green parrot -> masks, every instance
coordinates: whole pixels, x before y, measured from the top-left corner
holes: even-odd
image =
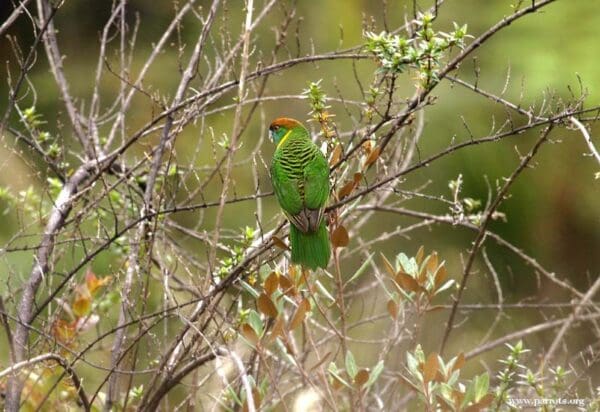
[[[328,234],[323,212],[330,192],[329,167],[326,159],[317,146],[311,141],[309,132],[299,121],[289,118],[278,118],[271,123],[269,129],[270,137],[277,146],[273,158],[270,170],[273,187],[278,201],[290,223],[290,241],[292,262],[314,270],[319,267],[326,268],[331,254]]]

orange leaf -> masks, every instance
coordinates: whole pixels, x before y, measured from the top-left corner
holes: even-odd
[[[464,365],[466,361],[465,358],[464,354],[461,352],[458,356],[453,366],[452,371],[455,371],[461,369]]]
[[[429,382],[433,380],[436,376],[439,368],[439,364],[438,357],[436,353],[431,353],[428,357],[423,367],[423,378],[425,382]]]
[[[349,243],[349,238],[348,233],[346,229],[343,225],[339,224],[333,232],[331,236],[332,243],[334,247],[344,247],[348,245]]]
[[[292,281],[286,276],[282,274],[282,275],[279,276],[279,284],[281,288],[283,293],[289,296],[295,296],[296,294],[296,289]]]
[[[283,316],[279,316],[276,320],[274,325],[269,336],[269,342],[273,341],[276,337],[283,336],[285,332],[285,322]]]
[[[306,316],[306,313],[310,310],[311,306],[309,301],[305,297],[300,303],[289,325],[289,330],[293,331],[294,330],[301,325]]]
[[[69,343],[74,339],[75,335],[75,325],[67,322],[61,319],[58,319],[53,323],[52,328],[53,336],[58,340],[64,343]]]
[[[489,393],[485,395],[484,395],[479,402],[475,403],[468,407],[463,410],[466,412],[477,412],[487,410],[487,408],[492,402],[495,398],[493,394]]]
[[[360,386],[364,385],[368,380],[370,376],[369,372],[365,369],[361,369],[356,375],[354,379],[354,381],[355,385]]]
[[[430,256],[430,257],[427,263],[426,267],[429,272],[434,273],[438,266],[438,256],[437,252],[434,251]]]
[[[442,265],[436,273],[434,281],[435,289],[439,288],[447,277],[447,271],[444,265]]]
[[[387,303],[387,308],[388,312],[393,319],[396,320],[398,316],[398,314],[399,308],[397,304],[394,300],[390,299]]]
[[[288,354],[293,355],[294,355],[294,350],[289,341],[287,339],[283,341],[284,345],[285,348]]]
[[[332,381],[332,386],[334,390],[338,390],[343,387],[343,384],[336,375],[331,375]]]
[[[75,298],[72,304],[72,310],[76,317],[83,317],[89,314],[91,309],[92,297],[86,285],[80,285],[76,287]]]
[[[278,314],[277,308],[271,300],[267,295],[263,293],[259,297],[257,301],[257,306],[259,311],[265,315],[271,318],[276,318]]]
[[[272,238],[274,245],[284,250],[290,250],[288,246],[285,243],[285,242],[278,237],[277,236],[273,236]]]
[[[380,155],[381,148],[379,147],[378,147],[373,150],[370,153],[365,161],[363,168],[363,170],[365,170],[369,168],[372,164],[376,162]]]
[[[342,199],[351,194],[354,189],[355,189],[356,185],[355,181],[348,181],[338,192],[338,199]]]
[[[254,330],[249,324],[245,323],[241,325],[241,332],[245,339],[251,344],[255,346],[259,341],[259,338],[257,334]]]
[[[397,273],[395,278],[396,282],[403,290],[408,291],[419,292],[422,288],[414,278],[408,274],[401,271]]]
[[[87,288],[93,296],[99,288],[107,284],[111,281],[112,277],[111,276],[107,276],[100,279],[89,269],[85,276],[85,281]]]
[[[420,246],[418,250],[415,258],[418,265],[420,266],[423,260],[424,254],[424,246]]]
[[[394,278],[396,274],[395,270],[392,265],[385,256],[386,255],[381,254],[382,257],[384,262],[384,265],[390,277]]]
[[[342,153],[342,149],[341,145],[338,144],[334,149],[331,156],[329,164],[332,166],[338,163],[341,158]]]
[[[372,143],[369,139],[362,144],[363,151],[364,150],[367,154],[367,155],[371,153],[372,147]]]
[[[266,294],[268,295],[266,296],[271,296],[273,292],[277,289],[279,282],[279,278],[278,274],[274,271],[269,274],[269,275],[265,281],[263,286]]]

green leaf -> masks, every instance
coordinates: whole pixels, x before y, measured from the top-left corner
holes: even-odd
[[[475,378],[475,402],[479,402],[487,393],[489,388],[489,377],[487,373],[483,373]]]
[[[469,383],[469,384],[465,392],[465,394],[463,400],[461,404],[461,409],[462,409],[469,405],[470,402],[474,401],[476,392],[476,378]]]
[[[356,364],[355,359],[351,351],[347,351],[345,361],[346,370],[349,376],[350,376],[353,380],[356,375],[358,371],[357,365]]]
[[[253,309],[249,311],[247,320],[251,327],[252,327],[259,337],[262,336],[264,328],[260,315]]]
[[[335,302],[336,301],[335,299],[329,292],[322,283],[318,280],[316,280],[315,283],[320,292],[331,302]]]
[[[254,299],[257,299],[260,295],[260,293],[249,284],[243,280],[240,280],[240,283],[243,289],[247,291]]]
[[[366,270],[369,264],[371,263],[372,259],[374,253],[371,253],[365,261],[354,274],[346,283],[347,284],[351,283],[353,281],[363,274]]]
[[[380,375],[384,369],[384,364],[383,360],[380,360],[375,366],[371,372],[368,380],[365,385],[366,388],[368,388],[372,385],[373,385]]]
[[[419,365],[417,360],[411,353],[407,352],[407,365],[409,372],[414,375],[418,372],[418,365]]]

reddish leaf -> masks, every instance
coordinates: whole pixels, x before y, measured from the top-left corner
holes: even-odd
[[[401,271],[396,274],[395,279],[397,283],[403,290],[408,291],[418,292],[423,289],[414,278],[408,274]]]
[[[427,271],[432,272],[430,273],[435,273],[436,270],[438,266],[438,256],[437,252],[434,251],[430,256],[430,257],[426,265]]]
[[[475,403],[464,409],[465,412],[478,412],[482,411],[487,410],[487,407],[491,404],[494,399],[495,398],[493,394],[489,393],[485,395],[478,401],[480,402]]]
[[[77,318],[83,317],[89,314],[91,309],[92,297],[86,285],[79,285],[76,289],[75,293],[75,297],[71,307],[73,312]]]
[[[376,162],[380,155],[380,147],[376,147],[375,149],[371,151],[364,163],[363,170],[365,170],[369,168],[372,164]]]
[[[342,149],[341,145],[338,144],[334,149],[331,155],[330,162],[328,163],[332,166],[338,163],[341,158],[342,153]]]
[[[259,338],[257,334],[254,330],[249,324],[245,323],[241,325],[241,332],[245,339],[251,344],[255,346],[256,346],[259,341]]]
[[[285,243],[285,242],[278,237],[277,236],[273,236],[272,238],[274,245],[284,250],[290,250],[288,246]]]
[[[428,357],[423,367],[423,378],[426,383],[431,381],[435,378],[439,368],[439,364],[438,357],[436,353],[431,353]]]
[[[355,385],[360,387],[361,386],[365,384],[368,380],[370,376],[369,372],[365,369],[361,369],[356,375],[354,379],[354,381]]]
[[[74,324],[65,321],[60,318],[53,323],[52,328],[53,336],[59,341],[65,343],[69,343],[74,340],[76,330]]]
[[[344,386],[344,383],[335,375],[331,375],[332,377],[332,385],[334,389],[334,390],[338,390]]]
[[[390,299],[387,303],[387,308],[388,312],[393,319],[396,320],[398,316],[398,314],[399,308],[397,304],[394,300]]]
[[[345,184],[338,192],[338,199],[342,199],[351,194],[354,189],[355,189],[356,185],[355,181],[350,181]]]
[[[447,277],[447,271],[444,265],[442,265],[438,270],[435,276],[434,283],[435,289],[437,289],[442,285],[444,281]]]
[[[89,269],[85,276],[85,281],[87,288],[92,295],[96,293],[98,289],[107,284],[111,281],[112,277],[111,276],[107,276],[100,279]]]
[[[263,287],[267,296],[271,296],[273,292],[277,289],[279,282],[279,277],[277,273],[273,271],[269,275],[265,281]]]
[[[344,247],[348,245],[349,243],[349,237],[348,233],[346,229],[343,225],[339,224],[333,232],[331,236],[332,244],[335,247]]]
[[[284,346],[288,354],[293,355],[294,355],[294,350],[293,348],[287,339],[283,340]]]
[[[420,246],[418,250],[415,258],[418,265],[420,266],[423,260],[424,254],[424,246]]]
[[[289,325],[289,330],[292,331],[299,327],[305,318],[306,314],[310,309],[310,302],[305,297],[300,303]]]
[[[383,254],[381,254],[386,270],[390,276],[390,277],[395,278],[396,274],[396,272],[392,265]]]
[[[285,322],[283,316],[282,316],[277,317],[277,318],[269,336],[269,342],[272,342],[276,338],[282,336],[284,336],[285,330]]]
[[[455,371],[461,369],[464,365],[466,361],[465,358],[464,354],[461,352],[458,356],[453,366],[452,371]]]
[[[289,296],[295,296],[296,294],[296,289],[292,281],[286,276],[282,274],[282,275],[279,276],[279,284],[281,288],[283,293]]]
[[[272,301],[267,295],[262,293],[257,300],[257,307],[260,312],[267,316],[271,318],[276,318],[278,314],[277,308]]]

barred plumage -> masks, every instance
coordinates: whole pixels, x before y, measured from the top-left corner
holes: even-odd
[[[325,158],[317,146],[311,141],[308,131],[298,122],[292,119],[280,118],[272,123],[270,129],[273,139],[277,146],[271,167],[271,176],[275,193],[280,204],[291,224],[290,233],[290,241],[292,248],[292,261],[313,269],[327,266],[330,255],[330,249],[328,235],[325,223],[323,219],[323,209],[329,195],[329,168]]]

